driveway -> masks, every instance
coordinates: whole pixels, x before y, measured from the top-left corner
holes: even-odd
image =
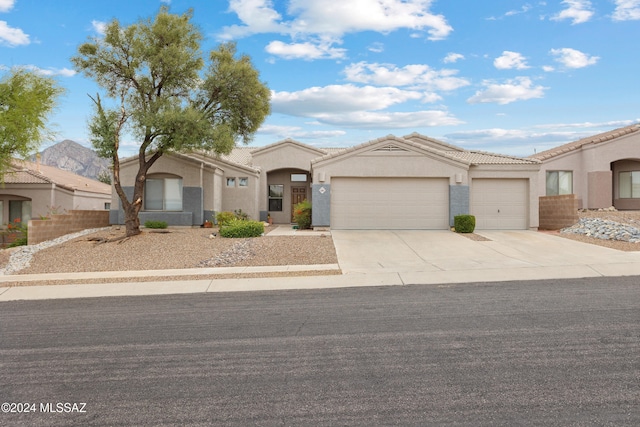
[[[397,273],[401,276],[404,283],[437,283],[562,278],[640,275],[640,252],[625,252],[575,241],[536,231],[476,231],[488,241],[474,241],[462,235],[447,231],[364,231],[334,230],[332,234],[340,266],[345,274]]]

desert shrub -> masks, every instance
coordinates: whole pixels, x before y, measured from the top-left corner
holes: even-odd
[[[246,213],[241,210],[243,209],[236,209],[238,210],[234,210],[234,214],[237,220],[247,220],[249,219],[249,215]]]
[[[154,220],[149,220],[145,221],[144,225],[146,228],[155,229],[165,229],[168,227],[168,223],[164,221]]]
[[[12,223],[7,224],[7,230],[6,234],[12,234],[16,236],[8,245],[8,247],[13,247],[24,246],[28,244],[28,228],[18,217]]]
[[[475,216],[471,215],[465,215],[460,215],[454,216],[454,227],[456,232],[461,233],[472,233],[475,228]]]
[[[219,232],[221,237],[232,238],[248,238],[261,236],[264,232],[264,223],[259,221],[245,220],[234,219],[221,227]]]
[[[216,219],[217,223],[220,227],[224,226],[228,224],[232,221],[236,219],[235,213],[227,211],[222,211],[224,212],[220,212],[216,215]]]
[[[312,219],[312,206],[310,202],[306,199],[299,203],[294,206],[294,215],[293,213],[294,220],[297,224],[299,229],[308,229],[311,227]]]

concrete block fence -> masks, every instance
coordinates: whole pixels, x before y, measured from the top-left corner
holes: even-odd
[[[545,196],[539,198],[539,229],[546,230],[558,230],[573,225],[579,221],[578,212],[579,201],[574,193],[569,195]]]
[[[88,229],[105,227],[109,227],[109,211],[105,210],[72,210],[66,214],[52,215],[50,219],[42,220],[30,220],[28,224],[28,245],[36,244],[68,234]]]

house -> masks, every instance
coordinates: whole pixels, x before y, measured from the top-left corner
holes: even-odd
[[[217,212],[241,209],[255,219],[266,220],[268,214],[277,223],[292,223],[293,205],[305,199],[312,202],[312,226],[339,229],[449,229],[455,215],[470,213],[476,216],[477,229],[536,229],[538,225],[538,177],[540,162],[535,160],[467,150],[415,133],[404,137],[388,136],[348,148],[321,149],[288,139],[263,147],[237,147],[227,156],[217,156],[206,153],[168,154],[161,157],[150,169],[147,178],[140,220],[163,220],[172,225],[196,226],[213,217]],[[136,157],[122,160],[120,170],[121,181],[126,194],[131,197],[138,164]],[[122,224],[125,218],[118,199],[114,192],[110,219],[113,224]]]
[[[624,127],[569,143],[536,154],[529,157],[542,162],[538,183],[539,196],[549,196],[567,194],[576,194],[579,208],[595,209],[613,206],[620,210],[640,210],[640,123]]]
[[[111,187],[104,183],[53,167],[27,161],[16,160],[4,175],[4,182],[0,187],[0,224],[12,223],[16,218],[26,224],[32,217],[47,216],[55,212],[60,213],[73,210],[109,210],[111,199]]]

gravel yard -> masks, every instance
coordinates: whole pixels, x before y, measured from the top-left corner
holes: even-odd
[[[327,264],[336,264],[337,259],[331,235],[319,236],[267,236],[250,239],[209,238],[216,229],[190,228],[182,228],[163,230],[144,230],[141,235],[118,241],[102,243],[93,239],[112,239],[124,236],[124,229],[111,228],[106,230],[86,235],[40,251],[34,254],[30,266],[15,273],[20,274],[146,270],[179,269],[205,267],[257,266]]]
[[[598,218],[612,221],[640,228],[640,211],[623,211],[591,210],[579,211],[579,218]],[[640,243],[634,243],[612,240],[606,240],[574,234],[557,232],[559,236],[570,239],[623,251],[640,251]]]

